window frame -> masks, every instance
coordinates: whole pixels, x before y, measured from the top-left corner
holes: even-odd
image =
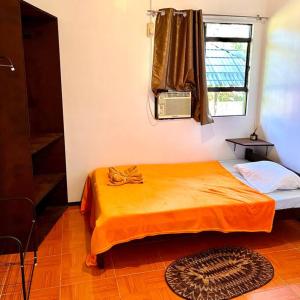
[[[208,87],[208,92],[245,92],[246,97],[245,102],[245,109],[244,114],[238,115],[214,115],[211,117],[224,117],[243,116],[247,116],[248,99],[249,89],[249,77],[251,66],[250,67],[251,48],[253,40],[253,24],[249,23],[222,22],[212,21],[204,21],[204,30],[205,52],[206,50],[206,43],[208,42],[241,43],[247,43],[246,63],[245,68],[245,81],[244,87]],[[250,37],[248,38],[220,37],[207,37],[207,24],[240,25],[246,25],[250,26]]]

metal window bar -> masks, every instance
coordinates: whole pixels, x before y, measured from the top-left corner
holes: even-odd
[[[231,38],[208,37],[206,36],[207,32],[207,29],[205,25],[205,42],[209,42],[242,43],[247,43],[246,58],[245,65],[241,65],[245,68],[243,75],[244,79],[244,83],[243,87],[235,86],[226,87],[222,86],[208,86],[208,92],[243,92],[248,93],[248,83],[250,67],[250,51],[252,39],[252,33],[253,29],[251,24],[244,24],[250,26],[250,37],[248,38],[235,38],[237,37]],[[206,57],[206,59],[213,58],[217,59],[222,58],[220,57]],[[223,79],[220,81],[225,82],[233,82],[233,79],[232,81],[228,80],[223,80]],[[216,72],[222,74],[227,74],[232,72]],[[213,67],[216,65],[206,65],[209,67]],[[222,57],[223,58],[221,59],[226,59],[226,57]],[[211,51],[210,49],[206,49],[207,52],[207,50]],[[214,72],[210,72],[211,75]],[[249,95],[246,95],[246,99],[247,97]],[[207,81],[211,82],[211,80]]]

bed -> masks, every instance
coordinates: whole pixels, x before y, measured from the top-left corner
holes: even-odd
[[[232,160],[228,161],[164,165],[144,165],[138,166],[146,179],[143,185],[127,185],[120,187],[112,187],[107,185],[107,168],[97,169],[88,176],[84,189],[81,206],[81,211],[88,216],[92,230],[91,253],[87,258],[87,266],[97,265],[103,267],[103,254],[115,245],[144,237],[165,234],[188,233],[196,233],[204,231],[239,232],[271,232],[275,213],[275,209],[285,211],[300,207],[300,190],[286,192],[282,191],[266,195],[260,193],[247,185],[233,167],[237,163],[247,162],[247,160]]]

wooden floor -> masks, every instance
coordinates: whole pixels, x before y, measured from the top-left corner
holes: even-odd
[[[164,272],[167,265],[176,258],[212,247],[225,246],[244,246],[256,250],[271,260],[275,269],[275,277],[270,283],[260,289],[235,299],[243,300],[247,299],[256,300],[293,300],[300,299],[300,221],[277,221],[272,234],[241,234],[204,233],[196,235],[189,235],[153,238],[121,245],[114,248],[105,255],[106,269],[102,271],[96,268],[86,268],[85,263],[85,258],[89,248],[90,236],[78,207],[70,207],[55,226],[39,249],[38,264],[35,271],[32,286],[31,299],[47,300],[56,299],[76,299],[80,300],[89,299],[114,300],[118,299],[155,300],[161,300],[180,299],[169,290],[164,279]],[[19,289],[9,287],[1,290],[2,295],[1,299],[20,299]],[[2,280],[14,282],[17,276],[11,270],[2,275]]]

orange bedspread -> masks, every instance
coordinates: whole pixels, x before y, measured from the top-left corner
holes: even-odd
[[[271,232],[275,210],[275,202],[270,198],[249,187],[238,180],[216,161],[212,162],[162,165],[140,165],[139,169],[144,177],[144,184],[134,185],[134,184],[115,187],[107,185],[107,168],[97,169],[88,176],[84,189],[81,206],[82,213],[90,213],[90,223],[93,230],[91,244],[91,255],[87,263],[94,266],[96,255],[107,251],[114,245],[132,240],[154,235],[180,233],[194,233],[204,231],[212,231],[233,232],[242,231],[249,232],[262,231]]]

